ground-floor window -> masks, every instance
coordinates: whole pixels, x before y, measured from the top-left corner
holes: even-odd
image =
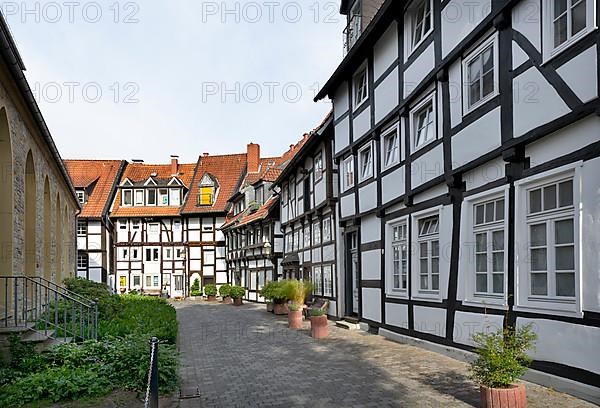
[[[175,275],[177,276],[174,276],[174,290],[181,291],[183,290],[183,277],[179,275]]]
[[[323,295],[327,297],[333,297],[334,295],[333,285],[334,279],[333,280],[334,270],[334,265],[326,265],[322,267],[323,279]]]
[[[313,294],[317,296],[322,296],[323,294],[322,272],[321,266],[317,266],[313,267]]]

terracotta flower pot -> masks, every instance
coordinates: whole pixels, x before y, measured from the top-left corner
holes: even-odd
[[[527,408],[527,402],[525,386],[522,384],[515,384],[507,388],[492,388],[482,385],[480,387],[480,403],[482,408]]]
[[[243,303],[241,298],[235,298],[233,302],[234,306],[241,306]]]
[[[223,304],[231,304],[233,301],[231,297],[227,296],[228,297],[224,297],[222,301]]]
[[[213,302],[216,301],[216,296],[213,296],[209,295],[208,294],[207,299],[209,302]]]
[[[268,302],[266,305],[267,312],[274,312],[274,304],[272,302]]]
[[[329,336],[329,329],[327,315],[321,316],[311,316],[310,321],[311,319],[311,336],[316,339],[321,339],[325,338]]]
[[[302,310],[292,311],[291,309],[288,313],[288,327],[294,329],[301,329],[302,327]]]
[[[288,314],[288,308],[287,304],[274,304],[274,311],[275,315],[284,315]]]

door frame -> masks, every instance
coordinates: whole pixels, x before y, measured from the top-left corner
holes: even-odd
[[[346,272],[345,275],[345,306],[344,315],[347,316],[359,317],[361,314],[361,298],[360,275],[360,253],[359,249],[360,245],[359,229],[355,227],[346,229],[344,236],[344,268]],[[354,251],[352,247],[351,241],[354,234],[356,237],[356,252],[358,256],[357,274],[358,286],[358,308],[357,312],[354,312],[353,303],[354,299],[353,290],[354,281],[352,271],[352,256]]]

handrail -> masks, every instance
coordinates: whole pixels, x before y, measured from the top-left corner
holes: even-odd
[[[68,294],[72,297],[77,298],[79,298],[82,303],[86,304],[86,302],[89,302],[88,305],[91,306],[93,305],[93,301],[90,300],[79,294],[57,284],[43,277],[35,276],[37,277],[27,277],[30,279],[37,279],[47,283],[49,287],[50,286],[56,287],[58,291],[66,292]],[[1,279],[3,277],[1,276],[0,276]]]

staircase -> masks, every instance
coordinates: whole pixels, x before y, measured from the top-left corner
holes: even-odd
[[[22,341],[38,344],[43,347],[55,344],[84,341],[97,338],[98,316],[98,306],[96,301],[91,301],[80,295],[41,277],[11,276],[0,276],[0,337],[6,337],[15,334],[19,335]]]

